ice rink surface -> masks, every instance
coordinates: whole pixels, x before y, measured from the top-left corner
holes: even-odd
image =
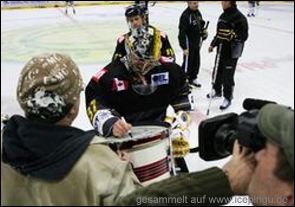
[[[69,54],[78,64],[86,84],[94,74],[104,67],[110,61],[116,45],[117,38],[128,31],[124,16],[125,5],[76,7],[77,14],[73,16],[69,8],[69,15],[64,15],[64,8],[33,9],[1,11],[1,114],[13,115],[21,112],[15,96],[17,83],[20,72],[25,63],[34,55],[46,52],[60,52]],[[250,30],[249,38],[246,44],[243,56],[239,62],[235,78],[236,84],[232,106],[223,113],[219,109],[222,99],[212,101],[210,117],[232,112],[240,114],[243,110],[242,103],[245,98],[256,98],[274,101],[294,108],[294,2],[288,3],[264,3],[260,6],[258,15],[254,18],[248,18]],[[200,3],[200,8],[204,19],[210,21],[209,30],[209,38],[204,42],[202,50],[202,64],[199,79],[203,86],[201,89],[194,89],[194,93],[197,111],[192,114],[194,122],[191,127],[191,136],[190,140],[192,147],[198,146],[198,123],[206,118],[205,114],[208,107],[208,101],[205,96],[211,89],[211,75],[214,63],[215,53],[208,54],[208,47],[215,33],[217,20],[222,12],[220,2]],[[182,51],[179,46],[177,38],[179,17],[186,7],[186,3],[159,3],[150,8],[150,23],[166,32],[177,55],[177,62],[182,65]],[[221,167],[226,160],[211,162],[202,161],[197,154],[192,154],[186,158],[189,165],[190,171],[197,171],[217,165]],[[84,101],[82,101],[80,114],[73,125],[84,129],[92,129],[86,115]],[[248,11],[248,4],[240,3],[239,8],[246,15]],[[233,203],[230,205],[248,205],[245,203]],[[82,94],[82,100],[84,100],[84,94]]]

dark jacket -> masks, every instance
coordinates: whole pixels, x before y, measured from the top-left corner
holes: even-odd
[[[180,19],[179,28],[179,36],[178,36],[180,47],[184,50],[191,48],[198,49],[199,49],[200,42],[202,35],[203,29],[205,25],[205,23],[199,10],[195,11],[191,11],[188,7],[183,13]]]
[[[218,21],[217,29],[217,33],[211,44],[211,46],[215,47],[220,45],[222,42],[222,49],[221,56],[232,57],[232,56],[236,56],[233,51],[237,45],[241,46],[240,56],[242,53],[244,43],[248,38],[248,31],[249,29],[247,19],[238,9],[235,5],[225,10],[220,17]],[[221,39],[219,36],[221,30],[229,30],[234,32],[234,34],[227,40]]]
[[[95,136],[95,131],[90,131],[86,132],[75,128],[58,126],[41,123],[32,122],[20,116],[13,116],[8,122],[2,134],[1,141],[1,152],[2,156],[1,165],[1,206],[97,206],[101,205],[112,206],[121,196],[125,196],[141,186],[132,171],[128,162],[121,161],[118,157],[109,147],[105,139]]]
[[[123,198],[116,204],[119,206],[191,206],[216,206],[228,204],[231,200],[233,195],[228,179],[224,172],[220,169],[216,168],[205,170],[200,172],[176,176],[166,180],[138,190]]]
[[[20,173],[26,176],[30,176],[46,180],[58,180],[64,178],[78,160],[86,150],[88,148],[89,144],[95,135],[94,131],[85,132],[81,130],[71,127],[65,127],[44,123],[30,121],[20,116],[13,116],[8,122],[3,135],[3,148],[2,159],[4,163],[7,163]]]

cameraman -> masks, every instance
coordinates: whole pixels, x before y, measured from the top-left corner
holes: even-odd
[[[281,205],[294,206],[294,112],[283,106],[272,104],[268,104],[260,110],[258,117],[258,127],[261,132],[267,139],[265,147],[255,154],[249,150],[243,147],[236,142],[231,160],[222,169],[216,168],[209,169],[201,172],[187,174],[173,177],[169,179],[138,190],[126,197],[120,200],[119,205],[136,205],[140,201],[142,205],[164,205],[168,206],[175,205],[201,205],[226,205],[234,195],[250,195],[249,200],[255,205],[267,205],[274,206]],[[179,202],[181,198],[184,198],[181,203]]]
[[[277,205],[290,205],[294,206],[294,111],[281,106],[272,104],[264,107],[260,112],[258,126],[261,132],[267,139],[266,145],[264,149],[258,152],[255,156],[257,163],[254,173],[249,184],[247,193],[252,199],[255,205],[264,205],[258,198],[267,198],[270,205],[276,206]]]

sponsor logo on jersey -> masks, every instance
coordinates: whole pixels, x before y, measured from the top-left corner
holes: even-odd
[[[164,73],[154,74],[151,76],[151,84],[154,85],[160,86],[163,85],[168,85],[169,83],[169,73],[167,72]]]

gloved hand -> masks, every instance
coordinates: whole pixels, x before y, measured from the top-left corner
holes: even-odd
[[[9,116],[7,115],[2,115],[1,113],[1,127],[3,123],[4,125],[7,124],[8,120],[9,120]],[[1,128],[2,130],[2,127]]]
[[[207,29],[203,29],[201,33],[201,34],[203,41],[207,39],[208,37],[208,33]]]
[[[191,121],[190,117],[187,112],[181,111],[174,113],[174,111],[168,110],[167,112],[167,116],[165,120],[167,122],[171,124],[172,128],[171,141],[172,139],[172,151],[173,157],[184,157],[189,154],[190,150],[189,141],[188,141],[190,134],[189,125],[190,127]]]
[[[185,137],[185,136],[181,130],[179,129],[174,129],[171,136],[172,136],[172,154],[174,158],[179,158],[187,156],[190,152],[190,147],[189,143]]]
[[[236,34],[234,30],[232,29],[219,29],[217,33],[217,39],[219,39],[223,41],[229,42],[236,38]]]
[[[189,113],[184,111],[178,111],[176,114],[176,118],[175,116],[177,123],[178,121],[178,128],[183,129],[181,130],[186,130],[188,127],[189,129],[189,127],[191,123],[191,119]]]
[[[170,124],[172,129],[179,128],[183,129],[188,128],[191,123],[190,115],[186,112],[184,111],[179,111],[176,113],[175,114],[174,109],[169,107],[167,110],[166,115],[165,122],[169,123]]]

